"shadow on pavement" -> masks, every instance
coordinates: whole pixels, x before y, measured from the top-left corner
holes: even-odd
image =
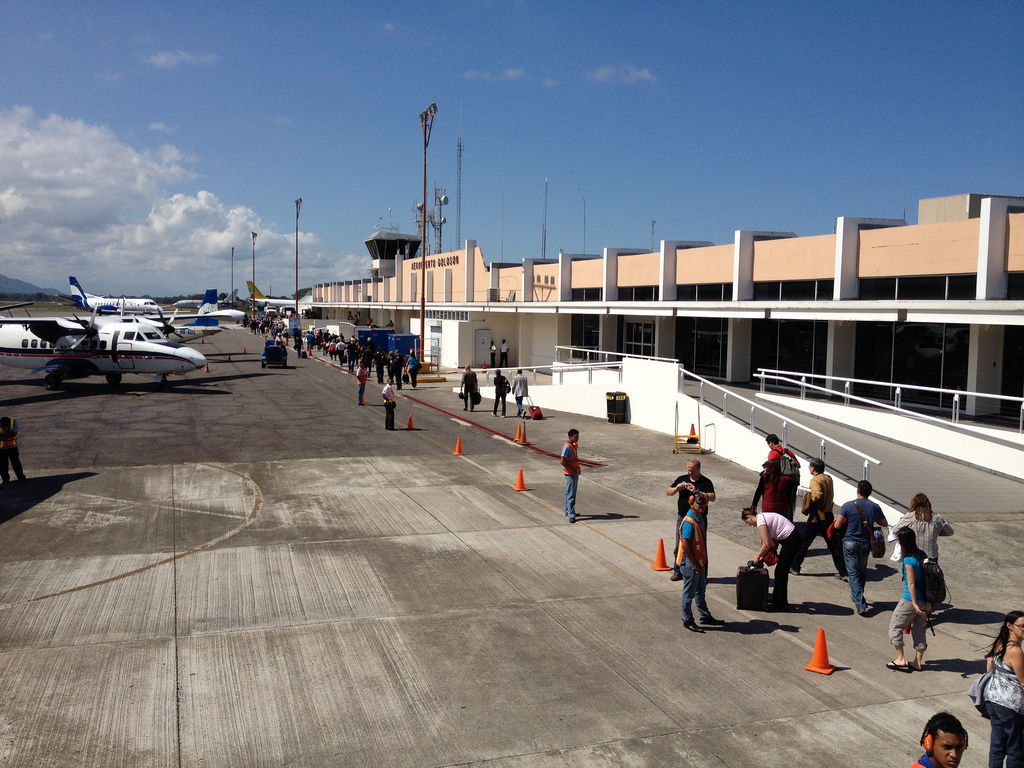
[[[4,501],[0,513],[0,525],[10,520],[61,491],[66,484],[94,476],[94,472],[79,472],[59,475],[32,477],[25,481],[16,481],[9,484],[0,489],[0,497]]]

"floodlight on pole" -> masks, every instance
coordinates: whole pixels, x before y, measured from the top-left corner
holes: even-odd
[[[252,242],[252,289],[251,294],[253,314],[254,318],[256,316],[257,308],[255,294],[255,244],[257,237],[257,232],[251,232]]]
[[[426,233],[427,217],[427,153],[433,121],[437,111],[437,103],[432,103],[419,115],[423,138],[423,176],[421,220],[421,265],[420,276],[421,290],[420,313],[420,354],[422,362],[426,360],[425,335],[425,302],[427,239]]]
[[[299,284],[299,248],[298,233],[299,215],[302,202],[302,197],[295,199],[295,254],[295,316],[298,317],[299,313],[298,306]]]

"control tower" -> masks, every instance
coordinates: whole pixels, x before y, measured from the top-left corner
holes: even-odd
[[[373,280],[396,276],[396,261],[411,259],[417,256],[421,243],[421,238],[417,235],[402,234],[393,229],[382,227],[376,227],[374,234],[367,238],[364,242],[371,256],[371,273]]]

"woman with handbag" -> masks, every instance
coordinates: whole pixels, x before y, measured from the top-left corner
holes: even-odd
[[[987,667],[993,674],[985,692],[986,709],[991,723],[991,736],[988,768],[1020,768],[1024,763],[1024,655],[1020,645],[1024,637],[1024,611],[1011,611],[1005,616],[999,632],[990,650],[986,655]]]
[[[927,555],[918,548],[915,531],[905,527],[896,535],[902,552],[901,564],[903,587],[902,595],[894,610],[890,621],[889,630],[890,641],[896,649],[896,658],[885,665],[888,669],[904,672],[921,671],[923,667],[923,659],[927,646],[927,616],[930,606],[925,599],[923,572],[922,564]],[[913,665],[907,662],[904,652],[904,629],[909,623],[915,651],[915,659]]]

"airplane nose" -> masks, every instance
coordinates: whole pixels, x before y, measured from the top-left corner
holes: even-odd
[[[196,370],[204,367],[207,365],[207,360],[205,356],[193,348],[189,347],[183,347],[180,351],[187,361],[193,365]]]

